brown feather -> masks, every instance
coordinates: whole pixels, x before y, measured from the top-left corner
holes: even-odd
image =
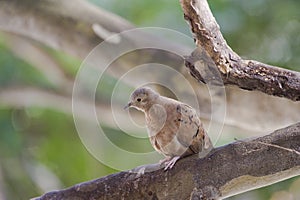
[[[166,97],[161,96],[150,88],[138,88],[131,96],[131,100],[129,104],[134,107],[145,112],[146,123],[150,141],[155,150],[169,157],[177,158],[170,165],[172,167],[176,161],[178,156],[183,157],[194,154],[204,155],[212,149],[212,144],[194,108],[188,105]]]

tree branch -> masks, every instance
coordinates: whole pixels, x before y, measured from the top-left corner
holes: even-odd
[[[238,141],[215,149],[207,156],[201,159],[194,155],[181,160],[177,163],[174,168],[168,171],[159,168],[158,164],[139,167],[130,171],[117,173],[95,180],[79,184],[64,190],[51,192],[44,195],[35,200],[86,199],[119,199],[123,198],[128,199],[186,199],[198,197],[198,199],[220,199],[277,182],[295,176],[300,175],[300,123],[293,125],[276,131],[268,135],[255,139],[251,139],[243,141]],[[155,169],[154,171],[142,173],[142,172]]]
[[[69,54],[83,59],[89,52],[94,47],[105,38],[100,37],[93,32],[93,24],[98,24],[112,34],[116,32],[120,32],[133,27],[133,25],[111,13],[109,13],[82,0],[77,0],[70,5],[68,0],[42,0],[38,1],[26,0],[21,1],[13,0],[0,0],[0,30],[9,32],[15,35],[22,36],[33,41],[38,41],[43,44],[65,52]],[[226,87],[227,104],[226,124],[253,131],[266,132],[297,122],[300,117],[300,109],[299,102],[293,102],[287,99],[274,97],[260,92],[250,92],[234,87]],[[206,106],[211,100],[210,94],[206,90],[205,84],[198,84],[187,72],[183,75],[202,93],[198,97],[201,112],[201,116],[207,119],[211,118],[210,106]],[[125,62],[124,73],[137,64],[131,62],[134,60],[147,59],[149,55],[144,56],[139,54],[127,64]],[[9,47],[14,49],[22,48],[17,46],[12,47],[12,41],[17,37],[12,37],[7,34],[5,40]],[[154,42],[162,43],[165,39],[155,40],[147,35],[138,39]],[[64,91],[58,91],[61,93],[65,93],[69,84],[62,79],[62,84],[67,83],[68,85],[63,85]],[[223,117],[215,118],[216,121],[223,123]],[[39,59],[42,57],[34,55],[29,58]],[[175,48],[185,48],[182,44],[178,44]],[[43,63],[43,67],[50,67],[50,63]],[[180,89],[181,87],[180,83],[172,83]],[[60,77],[56,75],[50,80],[56,80]],[[172,60],[172,58],[166,58],[164,55],[163,60]],[[283,114],[281,109],[284,105],[285,111]],[[179,69],[179,71],[184,72],[187,70]],[[45,77],[51,76],[49,72]],[[21,44],[20,41],[14,45]],[[32,53],[32,50],[25,53]],[[167,46],[170,43],[165,42]],[[267,118],[272,120],[263,120]],[[248,123],[251,119],[251,125]],[[98,55],[105,57],[106,55]],[[139,77],[143,78],[143,74]],[[171,44],[176,46],[176,43]],[[137,62],[142,64],[142,61]],[[67,91],[68,94],[72,91]],[[37,45],[37,43],[32,44]],[[28,56],[26,55],[28,61]]]
[[[195,41],[199,49],[196,49],[191,56],[187,57],[186,61],[186,65],[189,69],[191,74],[199,81],[205,82],[201,74],[201,68],[206,67],[203,65],[197,67],[197,62],[202,62],[205,53],[213,60],[218,69],[224,84],[233,84],[243,89],[252,90],[258,90],[270,95],[273,95],[290,99],[294,101],[300,101],[300,73],[265,64],[252,60],[244,60],[231,49],[227,44],[220,31],[220,28],[212,14],[208,4],[206,0],[181,0],[181,4],[183,9],[185,18],[191,26],[191,30],[194,35]],[[205,52],[201,50],[200,48],[204,48]]]

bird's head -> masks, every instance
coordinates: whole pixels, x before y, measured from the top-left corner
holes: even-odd
[[[129,103],[123,108],[126,109],[130,107],[133,107],[137,109],[142,111],[146,111],[148,109],[153,105],[155,101],[159,96],[159,94],[150,88],[148,87],[142,87],[137,89],[131,94]]]

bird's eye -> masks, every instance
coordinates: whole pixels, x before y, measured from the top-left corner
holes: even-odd
[[[137,101],[140,102],[141,100],[141,98],[137,98]]]

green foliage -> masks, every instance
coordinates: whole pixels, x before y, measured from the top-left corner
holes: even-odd
[[[300,63],[299,55],[300,51],[299,38],[300,25],[299,24],[300,14],[299,12],[300,2],[293,0],[284,1],[276,0],[255,0],[251,1],[243,0],[233,0],[229,1],[211,1],[212,9],[216,18],[220,25],[222,31],[230,46],[237,52],[247,58],[254,59],[295,70],[300,71],[299,63]]]
[[[11,157],[15,157],[19,155],[19,153],[22,149],[22,139],[23,141],[22,135],[21,135],[15,131],[11,118],[11,113],[12,111],[5,109],[1,110],[0,121],[0,157],[2,158],[7,157],[5,158]]]
[[[53,57],[55,61],[57,61],[67,75],[72,76],[76,76],[76,74],[80,66],[81,61],[61,51],[53,50],[55,49],[46,48],[46,51]]]
[[[18,86],[23,84],[30,85],[35,86],[33,85],[38,85],[44,87],[50,87],[50,83],[45,78],[42,73],[41,73],[27,63],[17,57],[8,50],[3,43],[1,44],[0,42],[0,66],[1,64],[0,71],[0,87],[11,86],[13,85]]]
[[[153,1],[128,0],[127,1],[111,0],[106,0],[102,1],[96,0],[89,0],[99,6],[119,15],[124,18],[138,26],[138,27],[143,26],[157,26],[176,29],[176,30],[180,30],[184,29],[188,33],[188,29],[184,20],[181,13],[181,9],[180,5],[178,1],[163,0],[159,0],[154,3]]]
[[[106,127],[104,129],[104,133],[110,133],[106,135],[112,143],[124,150],[127,151],[135,153],[145,153],[153,151],[153,149],[148,138],[140,138],[132,137],[126,134],[116,130]]]
[[[36,158],[46,165],[50,167],[57,176],[62,180],[64,185],[67,186],[80,182],[94,178],[98,176],[103,176],[114,171],[100,163],[91,156],[84,147],[76,133],[72,117],[48,110],[46,111],[32,122],[35,125],[31,131],[31,133],[36,135],[41,134],[39,143],[38,141],[39,149],[35,153]]]

